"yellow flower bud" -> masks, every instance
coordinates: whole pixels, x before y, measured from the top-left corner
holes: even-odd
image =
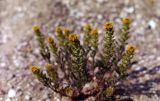
[[[129,25],[131,22],[131,18],[127,17],[124,17],[122,20],[123,24],[125,25]]]
[[[105,94],[107,96],[112,96],[113,92],[114,92],[114,88],[111,86],[107,88],[106,87]]]
[[[53,68],[52,64],[48,64],[44,67],[48,70],[52,70]]]
[[[128,45],[127,49],[126,50],[127,53],[133,54],[135,51],[135,46],[131,45]]]
[[[31,66],[31,70],[33,74],[38,74],[40,71],[40,69],[36,66]]]
[[[60,27],[56,27],[55,32],[59,33],[57,34],[62,34],[62,28]]]
[[[49,44],[54,44],[54,39],[52,37],[48,37],[47,41],[48,41]]]
[[[67,35],[71,33],[71,32],[68,28],[64,28],[64,33]]]
[[[84,28],[88,31],[91,31],[92,30],[92,26],[90,24],[86,24],[85,26],[84,24]]]
[[[32,28],[34,32],[39,33],[40,31],[40,27],[38,26],[33,26]]]
[[[98,30],[92,30],[91,33],[91,35],[96,36],[98,35]]]
[[[72,97],[74,93],[73,89],[69,87],[65,88],[65,91],[66,95]]]
[[[113,23],[111,22],[106,22],[104,26],[105,29],[108,30],[112,30],[113,28]]]
[[[71,41],[74,42],[78,40],[78,38],[76,34],[70,34],[68,38],[70,42]]]

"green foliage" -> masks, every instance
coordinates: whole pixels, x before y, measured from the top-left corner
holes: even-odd
[[[44,73],[36,66],[32,66],[31,69],[34,75],[36,75],[39,80],[46,86],[50,88],[54,91],[64,96],[70,97],[72,100],[77,99],[83,98],[83,100],[88,97],[93,96],[96,100],[102,100],[107,99],[114,95],[114,90],[116,83],[123,78],[127,72],[128,67],[131,63],[131,59],[132,59],[135,51],[135,47],[131,45],[125,46],[127,45],[127,41],[130,35],[129,34],[130,24],[131,22],[129,18],[125,18],[121,21],[123,22],[122,27],[120,31],[118,39],[115,40],[113,23],[107,21],[104,26],[105,29],[103,43],[101,43],[104,51],[100,54],[98,47],[98,38],[99,34],[98,30],[93,28],[92,26],[88,24],[84,26],[84,30],[85,34],[84,35],[83,44],[80,43],[81,40],[79,40],[77,34],[71,33],[70,29],[58,27],[55,29],[57,36],[58,41],[56,44],[53,38],[49,36],[46,44],[45,38],[41,31],[39,27],[35,26],[33,29],[37,38],[40,47],[40,51],[42,56],[46,61],[46,72]],[[64,76],[59,76],[58,69],[62,72]],[[51,57],[54,57],[55,59],[51,61]],[[100,58],[99,60],[95,59],[96,57]],[[99,70],[96,73],[95,70]]]

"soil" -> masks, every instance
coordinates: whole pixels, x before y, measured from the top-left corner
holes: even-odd
[[[131,39],[128,41],[133,44],[137,47],[136,52],[134,59],[136,62],[131,68],[130,75],[122,82],[121,87],[125,89],[126,95],[124,96],[129,96],[135,101],[160,101],[160,52],[157,50],[160,50],[160,28],[159,30],[160,22],[160,0],[80,0],[82,1],[76,0],[0,0],[0,101],[62,101],[60,100],[67,101],[67,98],[62,98],[58,95],[55,97],[52,91],[41,84],[31,73],[29,69],[29,65],[36,64],[41,66],[44,62],[39,54],[35,37],[31,29],[33,25],[40,25],[45,35],[54,33],[53,32],[54,27],[59,25],[67,27],[71,29],[77,33],[82,33],[82,26],[86,23],[90,23],[102,31],[104,22],[109,20],[115,22],[115,33],[119,27],[122,17],[126,16],[130,16],[133,20],[131,27]]]

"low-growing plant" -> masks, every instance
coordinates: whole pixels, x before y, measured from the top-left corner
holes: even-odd
[[[104,34],[103,43],[98,44],[98,40],[99,32],[98,30],[93,28],[91,25],[87,24],[84,27],[84,36],[83,40],[79,40],[78,35],[72,32],[66,28],[58,27],[55,29],[56,35],[58,42],[55,42],[53,37],[49,36],[44,36],[38,26],[34,26],[33,29],[37,38],[40,48],[40,53],[42,57],[46,60],[46,66],[44,66],[47,72],[43,72],[38,66],[31,66],[31,70],[35,76],[37,76],[38,80],[42,82],[45,86],[51,88],[55,92],[60,94],[60,95],[69,97],[72,101],[80,101],[85,99],[90,98],[90,101],[102,101],[111,100],[114,95],[116,86],[118,82],[124,78],[131,63],[131,59],[132,59],[136,48],[132,45],[128,45],[127,41],[131,35],[129,34],[131,19],[127,17],[122,19],[122,26],[119,31],[118,38],[115,38],[113,24],[112,22],[107,22],[103,25],[105,30],[103,34]],[[100,52],[98,46],[102,46],[102,52]]]

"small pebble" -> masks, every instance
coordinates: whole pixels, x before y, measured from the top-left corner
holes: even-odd
[[[8,97],[11,98],[15,97],[16,95],[16,91],[14,89],[10,89],[8,92]]]
[[[46,99],[46,101],[52,101],[50,99]]]
[[[154,20],[150,20],[148,23],[148,25],[151,29],[155,29],[157,25],[155,21]]]
[[[126,9],[126,12],[131,13],[135,12],[134,11],[134,7],[130,7]]]
[[[4,101],[12,101],[10,100],[12,99],[8,98]]]
[[[29,100],[30,98],[29,94],[28,96],[27,94],[25,97],[26,100]]]
[[[103,0],[97,0],[98,3],[103,3],[105,1]]]
[[[100,21],[103,17],[103,16],[99,14],[98,16],[97,14],[97,17]]]
[[[0,62],[0,67],[5,67],[6,65],[6,63],[2,62],[1,64]]]

